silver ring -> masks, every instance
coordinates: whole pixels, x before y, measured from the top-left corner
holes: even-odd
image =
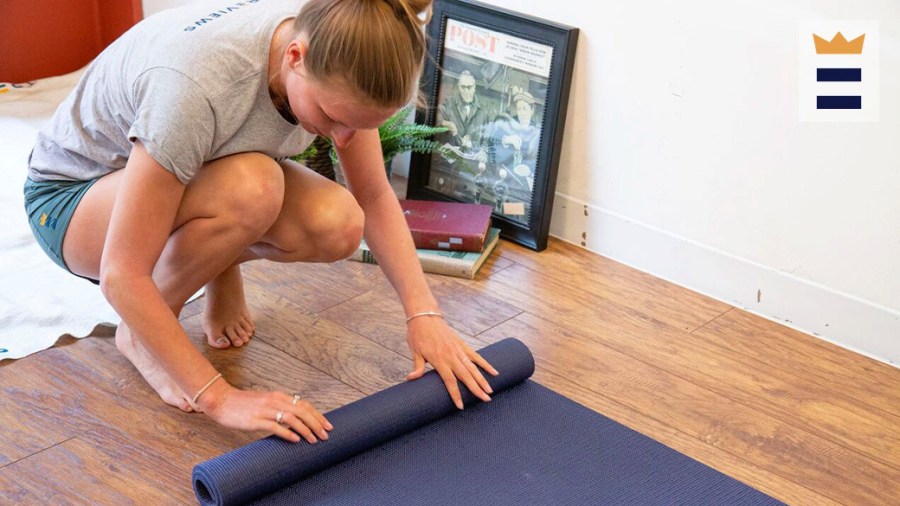
[[[292,405],[296,406],[297,403],[300,399],[301,401],[301,396],[298,394],[293,394]]]
[[[283,422],[284,410],[280,410],[277,414],[275,420],[277,424],[281,425]]]

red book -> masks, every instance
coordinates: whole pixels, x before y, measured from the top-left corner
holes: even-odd
[[[491,221],[492,205],[435,201],[403,200],[400,203],[417,249],[423,249],[478,252],[482,251]]]

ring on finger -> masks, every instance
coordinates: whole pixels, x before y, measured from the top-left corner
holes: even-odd
[[[277,414],[275,419],[276,423],[280,425],[284,423],[283,422],[284,410],[279,410]]]
[[[295,393],[294,395],[293,393],[292,405],[296,406],[296,405],[301,398],[301,396],[300,395]]]

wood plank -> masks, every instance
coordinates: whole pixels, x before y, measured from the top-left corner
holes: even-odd
[[[659,423],[674,427],[696,439],[778,475],[807,489],[818,491],[831,500],[848,504],[900,504],[900,490],[894,485],[900,482],[900,472],[877,461],[746,406],[654,366],[597,343],[590,337],[525,313],[478,336],[487,341],[495,341],[513,335],[528,345],[540,366],[589,390],[630,408]],[[749,483],[778,497],[788,497],[787,493],[771,489],[771,484],[748,480]],[[715,469],[722,465],[716,460],[709,462]],[[853,483],[852,487],[834,485],[839,483]],[[644,431],[643,426],[634,426],[637,431]],[[792,489],[791,495],[798,493],[798,489]]]
[[[274,294],[287,298],[307,312],[314,313],[327,309],[366,292],[381,279],[379,269],[371,269],[368,265],[357,262],[344,261],[333,263],[293,263],[289,264],[264,261],[255,261],[243,265],[242,270],[246,284],[253,283],[265,288]],[[254,308],[250,307],[251,315]]]
[[[409,352],[406,342],[406,325],[403,309],[395,293],[385,280],[369,292],[319,314],[323,318],[327,319],[366,337],[407,357]],[[448,322],[461,336],[471,344],[479,342],[470,340],[472,336],[498,324],[522,312],[497,299],[483,295],[465,286],[443,277],[429,277],[428,282]]]
[[[511,260],[525,268],[551,276],[563,283],[575,286],[590,286],[593,294],[648,315],[682,330],[693,330],[731,309],[729,305],[653,276],[649,274],[552,237],[545,251],[537,254],[515,244],[504,242],[499,249],[499,256]]]
[[[47,427],[36,413],[9,409],[2,409],[0,413],[0,427],[2,427],[2,438],[0,438],[0,467],[10,464],[73,437],[76,433],[65,426]],[[14,395],[12,391],[4,388],[3,393],[4,399],[11,399]]]
[[[493,253],[487,258],[485,262],[476,274],[473,280],[443,276],[442,278],[447,280],[452,279],[468,286],[473,284],[478,281],[486,278],[511,266],[515,265],[514,262],[502,256],[498,253],[508,241],[501,239]],[[438,276],[433,274],[428,274],[428,276]]]
[[[58,413],[64,409],[78,409],[84,406],[85,396],[67,375],[69,358],[72,350],[92,346],[92,342],[105,338],[88,337],[79,339],[64,335],[52,348],[15,361],[10,361],[6,367],[0,368],[0,382],[3,386],[4,403],[16,409],[2,409],[0,416],[6,437],[0,438],[0,466],[23,458],[78,435],[82,429],[91,425],[77,416],[70,420],[61,422]],[[79,379],[87,385],[102,384],[117,385],[118,379],[104,368],[85,371]],[[109,328],[98,326],[92,334],[109,335]]]
[[[38,428],[63,426],[79,434],[78,438],[89,445],[98,448],[115,461],[134,462],[136,471],[130,478],[154,484],[161,491],[184,485],[184,468],[175,464],[179,459],[198,460],[192,450],[209,446],[208,440],[194,436],[186,424],[192,416],[165,406],[156,397],[123,395],[117,393],[130,390],[131,386],[125,373],[130,367],[122,356],[120,360],[111,351],[111,341],[88,338],[61,349],[50,349],[35,355],[33,374],[11,378],[15,390],[9,401],[41,419]],[[54,481],[47,493],[67,494],[71,489],[81,493],[90,493],[70,476],[68,480]],[[38,395],[53,397],[57,402],[34,402]],[[27,462],[44,452],[38,453],[13,465]],[[193,442],[190,447],[180,448],[185,440]],[[160,415],[154,416],[153,409],[160,409]]]
[[[160,487],[141,478],[146,471],[142,462],[125,462],[104,452],[103,449],[78,438],[72,438],[20,461],[0,469],[0,490],[3,490],[4,500],[16,504],[93,504],[100,505],[145,504],[165,505],[194,504],[185,494],[173,494],[171,490]]]
[[[282,297],[278,297],[256,285],[249,285],[246,290],[248,301],[255,309],[257,315],[256,322],[256,338],[368,395],[389,387],[403,380],[408,371],[407,360],[397,353],[333,322],[314,315],[303,314],[299,307]]]
[[[828,389],[846,394],[871,406],[900,416],[900,369],[871,359],[822,340],[736,308],[692,333],[710,343],[718,345],[726,344],[729,348],[764,362],[769,366],[793,375],[798,375],[811,380]]]
[[[5,365],[0,368],[0,383],[5,406],[0,411],[0,426],[4,435],[0,438],[0,467],[4,466],[74,437],[78,433],[66,425],[49,425],[41,417],[39,413],[27,407],[36,404],[56,405],[62,400],[51,392],[41,392],[32,388],[28,378],[37,377],[44,372],[35,370],[39,354],[21,359],[1,362]],[[56,346],[61,347],[77,342],[74,337],[62,337]],[[26,399],[27,403],[18,404],[14,399]],[[25,381],[17,382],[16,379]]]
[[[506,294],[506,300],[514,299],[520,308],[536,313],[553,314],[555,323],[577,332],[592,328],[587,334],[597,342],[719,393],[731,400],[754,408],[863,453],[900,470],[900,418],[870,406],[853,397],[825,388],[810,380],[787,373],[773,375],[765,362],[732,350],[724,343],[720,346],[710,346],[710,342],[595,295],[591,287],[584,288],[561,283],[553,277],[532,271],[522,274],[518,268],[511,267],[474,286],[489,294]],[[544,297],[539,301],[520,294],[532,285],[541,293],[568,293],[566,297]]]

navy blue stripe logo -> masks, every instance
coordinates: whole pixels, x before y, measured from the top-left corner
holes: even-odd
[[[817,68],[817,82],[861,82],[861,68]],[[817,96],[817,109],[822,110],[861,110],[861,96],[820,96]]]
[[[861,82],[861,68],[817,68],[817,82]]]
[[[817,109],[861,109],[861,96],[817,96]]]

